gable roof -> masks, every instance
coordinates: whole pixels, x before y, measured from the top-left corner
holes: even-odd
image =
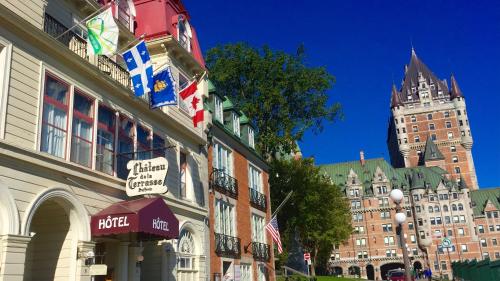
[[[494,188],[490,189],[482,189],[471,191],[471,199],[473,203],[473,213],[475,216],[484,214],[484,210],[488,200],[494,204],[496,208],[500,210],[500,188]]]
[[[424,162],[428,161],[439,160],[444,160],[445,158],[438,148],[437,146],[430,137],[431,136],[428,136],[426,142],[424,156]]]

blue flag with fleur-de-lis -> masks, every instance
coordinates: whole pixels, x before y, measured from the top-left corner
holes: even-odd
[[[171,71],[169,67],[168,67],[156,74],[153,78],[153,88],[150,94],[150,105],[152,109],[167,105],[177,105],[177,100],[175,92],[175,83]]]
[[[143,39],[138,44],[123,53],[122,55],[129,71],[133,86],[134,91],[136,96],[141,96],[151,91],[152,86],[153,74],[153,70],[151,61],[149,53],[146,45]]]

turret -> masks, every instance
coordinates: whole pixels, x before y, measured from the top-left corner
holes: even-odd
[[[403,103],[402,103],[398,92],[395,85],[393,83],[392,87],[391,100],[391,109],[401,106],[403,106]]]
[[[450,99],[453,100],[456,98],[463,98],[463,96],[462,92],[459,87],[453,74],[451,77],[451,84]]]

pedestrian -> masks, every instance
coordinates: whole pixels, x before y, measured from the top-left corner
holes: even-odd
[[[428,280],[431,281],[432,279],[432,272],[430,268],[428,270]]]

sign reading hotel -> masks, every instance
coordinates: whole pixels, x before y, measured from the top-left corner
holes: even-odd
[[[148,194],[160,194],[168,192],[167,186],[165,184],[165,179],[168,168],[168,163],[165,157],[157,157],[157,158],[146,160],[132,160],[127,163],[127,168],[129,172],[126,183],[126,192],[129,197]]]

